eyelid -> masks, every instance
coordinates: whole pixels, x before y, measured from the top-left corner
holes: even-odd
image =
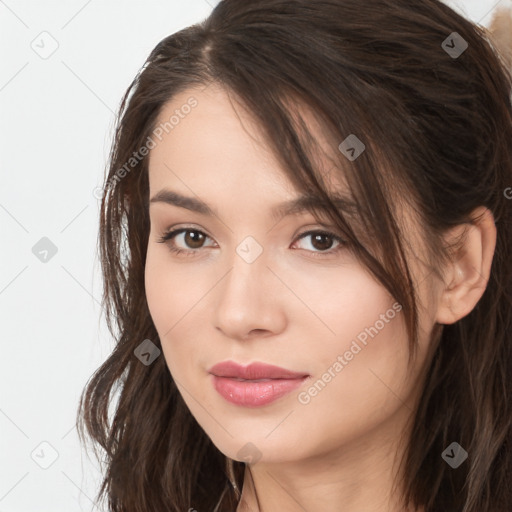
[[[323,228],[312,228],[299,233],[294,237],[293,246],[298,241],[307,236],[312,235],[324,235],[330,237],[335,241],[338,242],[338,245],[325,251],[306,251],[319,256],[323,255],[327,256],[335,253],[339,250],[347,245],[347,241],[337,234],[336,230],[331,230]]]
[[[158,238],[157,243],[168,243],[179,235],[187,231],[191,231],[199,233],[212,240],[214,239],[201,228],[202,229],[192,226],[181,226],[177,227],[172,227],[164,230],[161,236]],[[201,249],[188,249],[174,248],[174,247],[170,249],[174,252],[189,253],[197,253]]]

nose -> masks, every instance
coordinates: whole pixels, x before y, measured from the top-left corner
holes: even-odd
[[[228,337],[240,340],[246,340],[256,336],[268,336],[277,334],[286,328],[285,299],[286,288],[268,267],[265,251],[254,261],[249,263],[237,254],[233,255],[231,269],[215,289],[214,321],[215,327]]]

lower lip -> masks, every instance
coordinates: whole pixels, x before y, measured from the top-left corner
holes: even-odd
[[[237,405],[249,407],[255,407],[265,405],[274,401],[301,386],[308,377],[297,378],[293,379],[273,379],[266,381],[255,382],[253,381],[240,381],[233,378],[213,376],[213,385],[219,394],[224,397],[227,401]]]

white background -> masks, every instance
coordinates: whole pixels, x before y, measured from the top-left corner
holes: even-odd
[[[87,380],[108,355],[113,343],[100,319],[101,283],[96,249],[99,203],[92,191],[101,184],[111,141],[114,119],[121,97],[153,47],[165,36],[207,17],[217,0],[151,0],[147,1],[105,0],[30,1],[0,0],[0,170],[1,174],[0,205],[1,249],[0,274],[1,350],[0,361],[0,512],[73,512],[81,510],[100,510],[93,503],[100,477],[94,458],[89,459],[80,446],[74,426],[79,396]],[[510,0],[446,0],[469,19],[487,25],[496,6],[510,4]],[[31,249],[46,236],[58,251],[42,263]],[[54,45],[57,49],[49,56],[45,55]]]

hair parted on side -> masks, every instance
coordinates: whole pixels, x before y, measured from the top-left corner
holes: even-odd
[[[145,338],[160,343],[147,306],[143,279],[149,230],[148,157],[141,159],[119,180],[117,172],[150,138],[162,107],[180,92],[218,82],[252,112],[288,177],[300,191],[323,196],[333,218],[362,262],[402,306],[409,335],[411,361],[417,344],[417,300],[398,219],[401,207],[412,207],[430,250],[424,257],[435,274],[450,258],[452,248],[442,245],[442,234],[458,224],[475,222],[469,214],[481,205],[492,211],[497,229],[496,249],[487,288],[477,306],[456,324],[438,326],[432,341],[424,388],[403,463],[404,502],[425,507],[425,512],[503,512],[512,510],[512,77],[499,58],[485,31],[437,0],[410,1],[406,0],[222,0],[207,19],[165,38],[154,49],[121,100],[100,213],[99,249],[104,282],[103,299],[108,327],[116,342],[113,352],[90,379],[81,397],[77,420],[82,441],[87,435],[102,450],[105,474],[98,497],[107,498],[111,512],[132,512],[235,511],[240,496],[230,483],[224,456],[190,414],[162,356],[149,366],[141,365],[133,351]],[[346,181],[349,193],[345,210],[335,206],[323,179],[313,164],[315,138],[292,106],[303,105],[316,115],[335,149],[351,133],[365,142],[366,151],[350,163],[340,151],[331,171]],[[454,471],[440,455],[455,440],[469,453],[467,462]],[[443,41],[455,32],[467,42],[467,49],[455,59],[442,48]],[[233,462],[235,482],[242,488],[244,463]],[[110,406],[118,393],[113,414]]]

